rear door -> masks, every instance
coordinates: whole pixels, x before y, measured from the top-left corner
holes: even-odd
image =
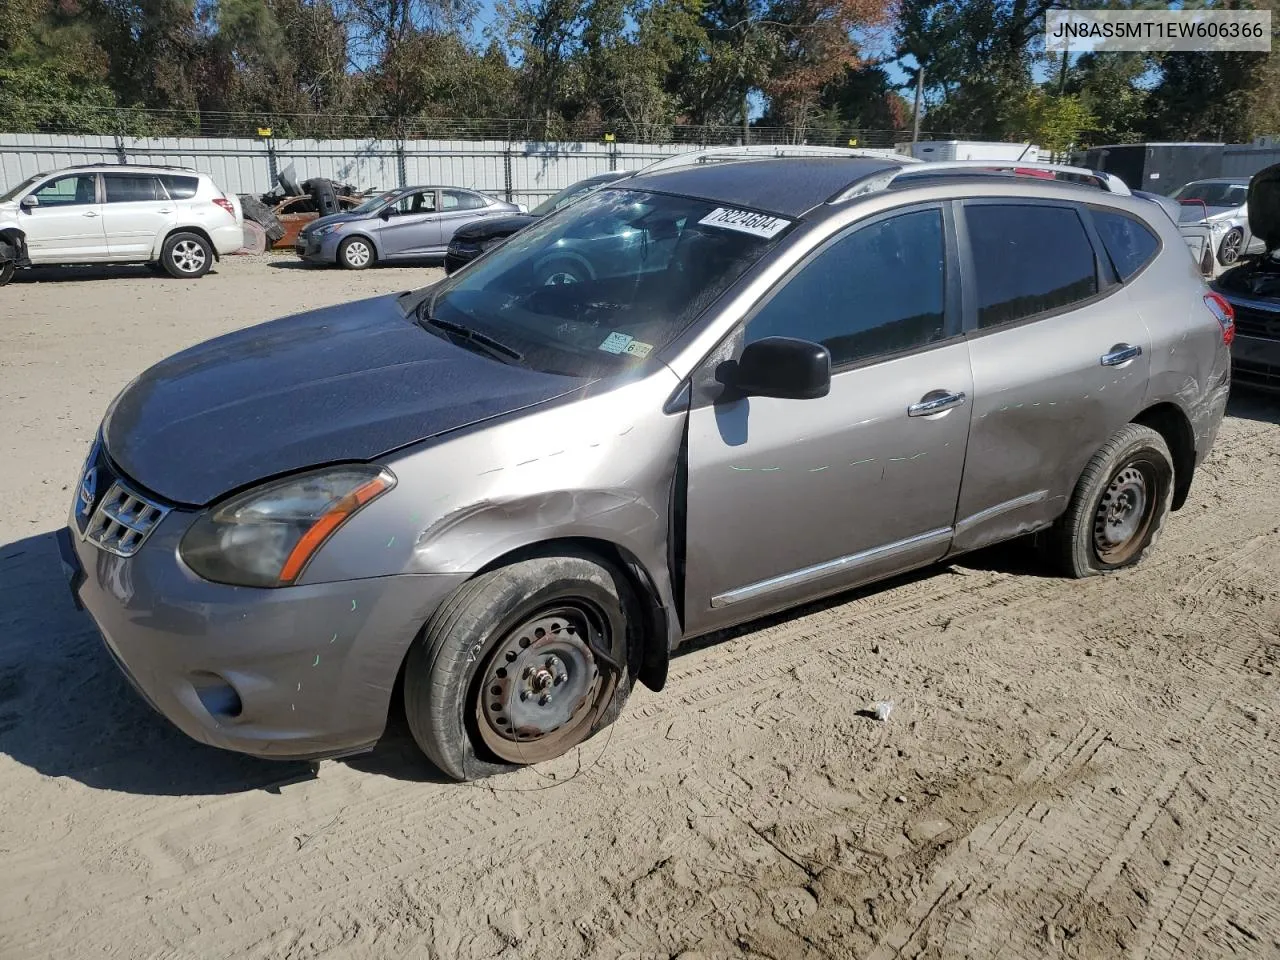
[[[470,191],[455,189],[440,190],[440,213],[438,220],[440,227],[440,244],[447,247],[457,229],[477,219],[488,205],[484,198]]]
[[[963,201],[959,220],[965,272],[966,329],[973,369],[974,402],[969,443],[957,514],[955,549],[971,549],[1042,526],[1061,514],[1087,461],[1112,434],[1141,411],[1149,374],[1151,342],[1145,322],[1114,274],[1087,208],[1070,202],[1000,198]]]
[[[154,175],[123,173],[103,173],[104,192],[103,219],[110,258],[115,261],[146,260],[151,257],[159,239],[177,222],[176,202],[170,197],[160,178]]]
[[[437,251],[441,246],[441,229],[437,218],[438,210],[437,190],[432,189],[412,192],[401,197],[391,205],[389,216],[377,230],[384,257],[410,257],[423,256]]]
[[[102,215],[102,205],[99,200],[97,174],[79,173],[56,177],[39,186],[32,194],[38,202],[36,207],[23,208],[19,222],[26,235],[29,257],[33,263],[67,263],[100,261],[107,259],[107,248]]]

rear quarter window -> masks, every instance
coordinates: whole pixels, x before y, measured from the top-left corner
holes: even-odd
[[[965,216],[974,265],[980,330],[1013,323],[1047,313],[1059,311],[1097,295],[1098,287],[1094,250],[1079,214],[1073,207],[1010,203],[965,205]]]
[[[1139,272],[1155,257],[1160,245],[1159,239],[1149,228],[1133,217],[1115,211],[1103,211],[1095,209],[1092,213],[1095,225],[1107,254],[1121,281],[1127,281]]]
[[[198,190],[199,182],[198,178],[184,176],[164,175],[160,177],[171,198],[179,200],[189,199],[195,196]]]

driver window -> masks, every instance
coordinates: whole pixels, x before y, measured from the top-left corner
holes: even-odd
[[[429,213],[434,212],[436,208],[435,199],[435,190],[420,191],[403,196],[392,205],[393,216]]]
[[[945,338],[945,247],[942,214],[937,208],[903,214],[847,232],[799,269],[746,325],[746,344],[774,336],[799,338],[821,343],[830,350],[833,367],[918,348]]]
[[[60,177],[48,182],[33,192],[39,203],[39,207],[54,207],[96,204],[96,175],[71,175]]]

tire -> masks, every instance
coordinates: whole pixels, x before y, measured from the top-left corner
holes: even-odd
[[[0,265],[0,287],[8,284],[12,279],[16,271],[16,264],[12,261],[6,261]]]
[[[1223,237],[1218,250],[1218,262],[1224,266],[1231,266],[1239,260],[1244,248],[1244,235],[1242,227],[1234,227]]]
[[[363,237],[349,237],[341,243],[337,252],[337,259],[339,264],[346,269],[359,270],[366,269],[376,261],[376,253],[371,241]]]
[[[623,575],[587,553],[529,558],[482,574],[465,584],[432,615],[406,658],[404,686],[405,714],[413,737],[426,756],[446,775],[458,781],[477,779],[561,756],[614,722],[630,694],[639,667],[641,610]],[[518,712],[528,737],[519,740],[512,735]]]
[[[285,235],[285,229],[270,207],[257,198],[249,195],[239,195],[244,218],[260,225],[265,232],[268,244],[273,244]]]
[[[568,258],[556,258],[541,264],[536,269],[536,285],[556,285],[585,282],[591,278],[589,273],[582,263]]]
[[[166,239],[159,262],[171,276],[180,279],[197,279],[204,276],[211,269],[214,257],[212,248],[207,240],[197,234],[186,232],[179,232]]]
[[[1049,560],[1067,577],[1080,578],[1109,573],[1139,563],[1157,543],[1170,509],[1174,483],[1174,465],[1167,444],[1158,432],[1142,425],[1129,424],[1112,436],[1089,461],[1077,484],[1067,510],[1050,531],[1045,544]],[[1124,512],[1126,503],[1137,508]]]

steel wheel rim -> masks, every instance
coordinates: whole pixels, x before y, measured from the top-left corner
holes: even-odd
[[[345,254],[347,261],[350,265],[359,267],[367,265],[370,259],[371,252],[368,246],[361,241],[352,241],[347,245]]]
[[[195,241],[186,240],[178,242],[173,249],[172,260],[179,270],[184,273],[196,273],[205,265],[207,258],[202,245]]]
[[[1124,465],[1115,472],[1100,499],[1093,518],[1093,546],[1098,559],[1106,564],[1113,565],[1124,563],[1138,553],[1144,543],[1154,515],[1159,489],[1159,481],[1151,465],[1145,462],[1135,461]]]
[[[1241,248],[1243,244],[1243,234],[1237,230],[1233,229],[1223,240],[1221,260],[1222,258],[1224,265],[1233,263],[1238,259]]]
[[[582,740],[612,694],[614,682],[592,654],[592,644],[608,645],[608,620],[591,605],[579,600],[541,608],[504,633],[480,672],[473,695],[474,713],[482,742],[500,760],[520,764],[532,764],[559,756]]]

